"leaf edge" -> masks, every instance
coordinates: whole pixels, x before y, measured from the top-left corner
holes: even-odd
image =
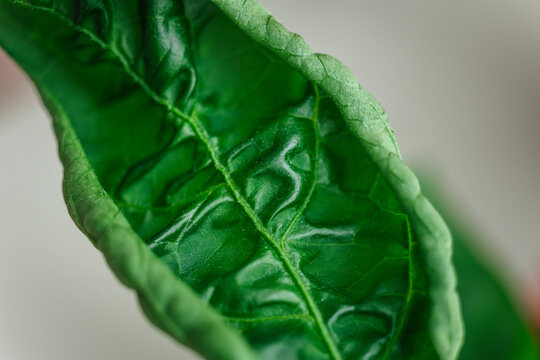
[[[457,277],[452,262],[452,238],[448,227],[440,215],[427,198],[422,194],[418,179],[402,160],[393,131],[383,108],[368,91],[361,87],[352,72],[342,63],[332,56],[313,53],[300,35],[290,32],[261,4],[255,0],[211,0],[222,12],[246,34],[303,75],[326,92],[334,101],[350,130],[361,142],[365,150],[386,179],[412,221],[411,225],[417,235],[428,271],[431,297],[432,311],[430,319],[430,332],[440,358],[446,360],[456,359],[463,344],[464,332],[460,303],[457,291]]]
[[[110,197],[103,189],[88,160],[77,137],[60,105],[47,89],[36,85],[44,104],[50,113],[58,144],[58,152],[64,168],[62,190],[69,214],[77,226],[103,255],[112,271],[122,284],[135,291],[143,311],[152,324],[161,329],[181,343],[193,349],[206,358],[214,360],[235,360],[239,359],[254,360],[258,359],[243,337],[229,325],[183,281],[175,277],[167,266],[163,264],[132,229],[127,220]]]
[[[433,275],[430,279],[433,309],[431,319],[431,333],[442,359],[455,359],[461,346],[463,330],[459,301],[456,291],[456,275],[451,263],[451,239],[449,231],[439,214],[422,194],[416,177],[401,159],[394,136],[382,107],[366,90],[359,86],[354,76],[343,64],[331,56],[312,53],[301,37],[288,31],[256,0],[211,0],[246,34],[326,91],[335,102],[351,131],[362,141],[364,148],[387,180],[404,207],[419,237],[427,264]],[[252,359],[256,358],[244,340],[231,328],[184,283],[172,275],[133,231],[114,203],[101,187],[73,131],[54,97],[43,88],[38,88],[45,104],[52,115],[61,158],[64,165],[64,195],[69,212],[76,224],[104,255],[111,268],[122,283],[136,291],[144,311],[150,320],[178,340],[195,349],[210,359]],[[222,333],[228,340],[213,344],[211,339],[214,332]],[[222,343],[227,343],[229,349],[237,348],[230,344],[237,344],[239,353],[223,354]],[[211,326],[196,324],[194,313],[200,314]],[[173,307],[171,299],[175,296],[185,297]],[[184,309],[186,302],[195,305],[198,311]],[[195,335],[204,328],[205,335],[198,337],[185,330],[194,330]],[[91,185],[74,186],[82,180],[89,181]],[[152,276],[161,276],[160,281],[147,281]],[[257,25],[265,24],[263,32],[257,32]],[[80,193],[74,194],[72,189],[81,189]],[[176,319],[171,325],[169,317]],[[159,299],[152,296],[159,292]]]

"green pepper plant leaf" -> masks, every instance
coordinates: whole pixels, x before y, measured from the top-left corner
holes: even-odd
[[[0,44],[33,79],[52,117],[64,170],[64,196],[73,220],[103,254],[120,281],[135,290],[145,313],[155,325],[209,359],[335,359],[456,359],[461,344],[462,328],[454,273],[451,263],[451,240],[444,222],[421,192],[416,178],[403,162],[383,109],[340,62],[330,56],[312,53],[300,36],[289,32],[255,0],[158,0],[132,1],[0,0]]]

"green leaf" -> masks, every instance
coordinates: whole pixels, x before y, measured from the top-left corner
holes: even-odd
[[[464,343],[459,358],[461,360],[491,359],[496,360],[535,360],[540,358],[540,350],[533,337],[531,323],[527,323],[522,317],[509,295],[509,293],[494,268],[487,263],[488,257],[474,246],[477,238],[458,218],[457,213],[450,208],[441,191],[436,191],[435,181],[430,181],[427,175],[423,184],[426,191],[445,215],[450,227],[454,240],[454,252],[453,257],[458,279],[458,289],[462,305],[464,325],[466,329]]]
[[[490,268],[483,264],[482,259],[478,257],[479,252],[474,252],[469,249],[470,237],[457,226],[452,226],[452,232],[455,238],[455,250],[454,259],[459,282],[458,289],[461,295],[464,321],[467,330],[462,351],[459,360],[472,360],[482,358],[505,360],[536,360],[540,358],[540,352],[532,337],[532,331],[518,313],[506,290]]]
[[[65,172],[64,188],[66,203],[75,222],[103,254],[121,281],[135,290],[150,321],[210,359],[455,359],[461,343],[462,331],[454,273],[450,262],[451,242],[447,228],[429,202],[421,195],[417,180],[402,161],[384,111],[340,62],[326,55],[312,54],[300,36],[288,32],[256,1],[64,1],[0,1],[0,43],[35,81],[53,118]]]

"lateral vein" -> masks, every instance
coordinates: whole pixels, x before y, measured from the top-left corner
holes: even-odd
[[[14,3],[20,6],[47,12],[56,16],[78,31],[86,35],[103,49],[112,53],[122,65],[127,74],[134,80],[153,101],[167,109],[167,111],[188,122],[196,133],[199,139],[206,147],[209,154],[214,162],[216,169],[222,173],[230,189],[233,193],[237,201],[242,207],[257,229],[267,240],[270,246],[282,262],[301,293],[312,316],[324,342],[328,349],[333,360],[342,360],[336,344],[314,300],[308,290],[307,286],[301,278],[286,255],[282,250],[279,243],[279,239],[273,239],[261,221],[245,200],[235,185],[229,173],[226,168],[220,161],[216,152],[212,147],[208,137],[202,130],[197,123],[196,119],[187,115],[154,92],[139,75],[131,69],[126,59],[112,46],[104,42],[92,32],[84,28],[77,25],[70,19],[62,13],[55,9],[42,6],[28,4],[19,0],[15,0]]]

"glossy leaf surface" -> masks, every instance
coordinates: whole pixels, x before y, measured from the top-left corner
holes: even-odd
[[[460,346],[461,329],[446,226],[419,192],[415,177],[402,163],[383,111],[336,59],[311,53],[299,36],[289,33],[255,2],[210,1],[40,1],[16,2],[0,1],[0,43],[32,77],[53,114],[66,174],[66,201],[76,223],[105,254],[114,271],[129,286],[136,288],[145,311],[154,323],[211,359],[261,358],[266,359],[454,359]],[[189,315],[189,303],[199,310]]]

